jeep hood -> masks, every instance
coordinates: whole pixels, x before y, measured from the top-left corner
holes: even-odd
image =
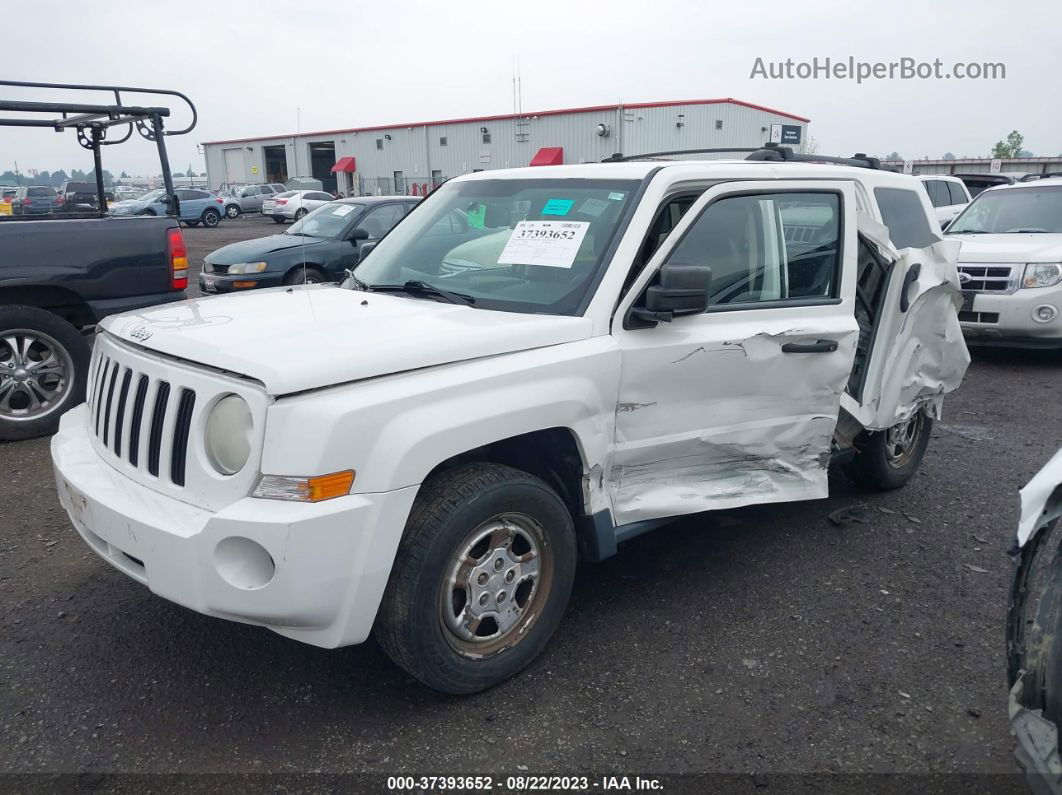
[[[1014,233],[1010,234],[947,235],[946,239],[954,239],[962,242],[959,258],[961,263],[1009,263],[1054,262],[1062,261],[1062,234],[1046,233]]]
[[[259,380],[271,395],[277,396],[405,371],[582,340],[590,337],[592,325],[588,318],[492,311],[407,296],[361,292],[330,286],[307,288],[278,288],[233,295],[188,300],[106,318],[100,325],[105,331],[130,345]]]

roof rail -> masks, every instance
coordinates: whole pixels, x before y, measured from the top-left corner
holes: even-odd
[[[823,163],[835,164],[896,172],[896,168],[882,163],[880,159],[858,152],[850,158],[833,157],[814,154],[802,154],[794,152],[791,147],[781,146],[770,141],[761,147],[744,147],[710,148],[666,151],[626,156],[618,152],[600,161],[606,163],[661,158],[678,155],[701,154],[746,154],[745,160],[753,161]]]

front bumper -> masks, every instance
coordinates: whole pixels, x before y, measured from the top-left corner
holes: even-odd
[[[286,636],[320,647],[333,648],[362,642],[368,636],[391,569],[394,554],[417,488],[365,495],[352,495],[314,504],[243,498],[216,514],[159,493],[130,480],[98,456],[89,439],[87,405],[68,411],[50,445],[60,501],[80,536],[101,557],[160,596],[204,614],[264,626]]]
[[[1062,286],[1048,288],[1022,289],[1010,294],[976,293],[973,299],[973,305],[960,315],[960,325],[969,346],[985,346],[1047,348],[1062,347]],[[1037,322],[1033,316],[1034,310],[1045,305],[1053,307],[1056,313],[1054,318],[1047,322]]]
[[[200,289],[207,294],[238,292],[254,289],[283,286],[284,280],[283,274],[267,272],[244,275],[213,274],[200,273],[198,279]],[[241,285],[237,287],[237,282]]]

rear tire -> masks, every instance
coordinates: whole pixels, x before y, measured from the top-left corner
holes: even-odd
[[[862,433],[856,440],[857,455],[844,468],[845,473],[858,485],[877,490],[892,490],[904,486],[920,468],[929,442],[934,421],[920,409],[910,420],[883,431]]]
[[[300,220],[306,215],[308,211],[304,208],[300,208],[295,212],[294,216],[294,220],[296,221]]]
[[[552,636],[564,614],[574,580],[577,552],[571,514],[557,493],[544,482],[530,474],[500,464],[474,463],[443,472],[425,482],[414,503],[379,612],[375,634],[382,648],[396,664],[428,686],[445,693],[466,694],[487,689],[515,675],[537,657]]]
[[[213,228],[217,226],[221,219],[221,214],[216,210],[211,208],[204,211],[201,217],[201,220],[204,226],[208,228]]]
[[[62,413],[84,401],[90,354],[89,346],[79,331],[66,321],[47,311],[34,307],[16,305],[0,307],[0,440],[30,439],[55,433]]]

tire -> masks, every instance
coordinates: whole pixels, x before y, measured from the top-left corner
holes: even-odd
[[[858,485],[877,490],[892,490],[904,486],[919,469],[928,446],[934,421],[922,411],[918,411],[910,420],[883,431],[862,433],[856,440],[857,455],[844,468],[846,474]]]
[[[203,212],[201,219],[204,227],[211,228],[217,227],[221,219],[221,214],[216,209],[210,208]]]
[[[294,285],[317,284],[329,282],[330,278],[321,270],[315,266],[308,265],[304,267],[298,266],[290,271],[285,278],[285,285]]]
[[[301,220],[308,212],[305,208],[299,208],[294,215],[294,220],[297,221]]]
[[[517,674],[541,652],[563,618],[574,580],[577,552],[571,514],[557,493],[544,482],[529,474],[500,464],[474,463],[443,472],[424,483],[414,503],[378,614],[375,635],[382,648],[397,665],[433,689],[449,694],[469,694],[489,688]],[[487,605],[477,616],[477,606]],[[466,561],[478,561],[471,569]]]
[[[283,217],[274,215],[275,216],[271,216],[274,223],[279,224],[283,224],[285,219]]]
[[[233,220],[237,218],[241,215],[241,208],[237,205],[231,204],[225,207],[225,214],[228,219]]]
[[[153,217],[157,215],[155,211],[150,209],[149,209],[142,211],[141,215],[148,216],[153,216]]]
[[[186,221],[185,223],[187,227],[191,228],[195,228],[199,225],[199,221]]]
[[[47,311],[34,307],[16,305],[0,307],[0,440],[30,439],[55,433],[62,413],[84,401],[90,353],[89,346],[79,331],[66,321]],[[54,367],[42,367],[50,361],[55,361]],[[9,340],[15,340],[14,349]]]

